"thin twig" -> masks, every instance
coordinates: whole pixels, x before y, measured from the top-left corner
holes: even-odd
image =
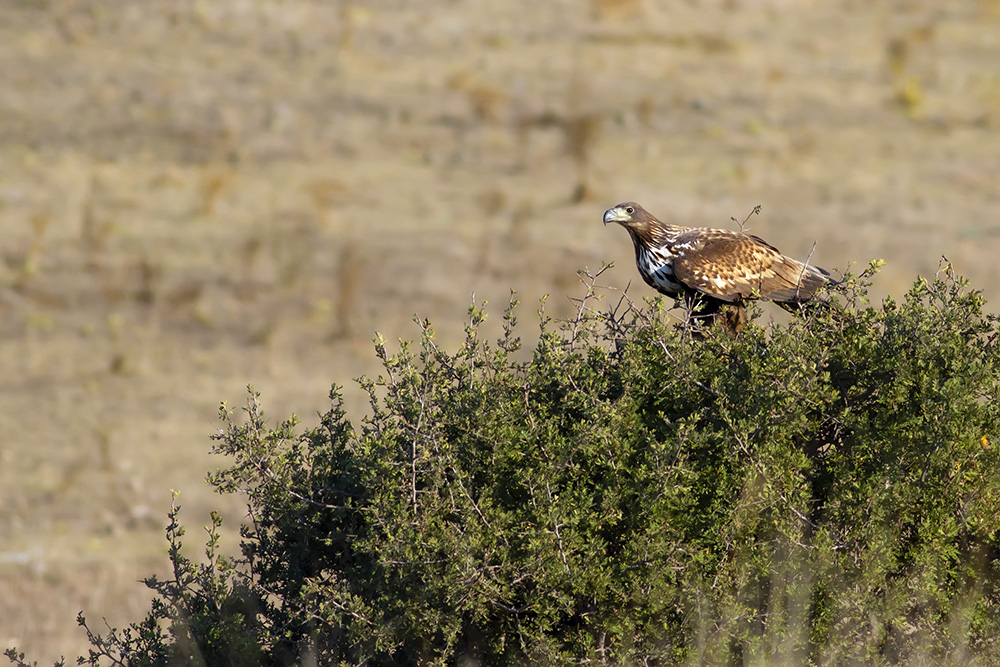
[[[809,263],[817,245],[817,241],[814,241],[805,262],[802,264],[802,268],[798,277],[795,292],[795,299],[798,301],[803,278],[807,268],[809,267]]]

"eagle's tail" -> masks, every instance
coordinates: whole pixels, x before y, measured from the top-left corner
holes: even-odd
[[[829,308],[839,310],[837,304],[826,297],[825,293],[820,293],[821,289],[834,287],[841,282],[833,278],[830,273],[822,268],[796,262],[800,266],[799,273],[801,277],[799,281],[799,287],[793,291],[789,298],[775,298],[774,301],[785,310],[792,313],[801,315],[818,308],[824,309]]]
[[[829,272],[824,269],[786,257],[781,257],[781,267],[776,267],[785,280],[788,287],[776,290],[763,296],[783,306],[789,305],[793,306],[815,300],[819,301],[824,299],[816,297],[817,291],[824,287],[835,285],[839,282],[832,278]]]

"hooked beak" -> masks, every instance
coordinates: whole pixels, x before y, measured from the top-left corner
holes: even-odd
[[[603,220],[605,225],[614,222],[618,223],[623,222],[628,218],[621,209],[620,207],[614,207],[607,210],[604,215]]]

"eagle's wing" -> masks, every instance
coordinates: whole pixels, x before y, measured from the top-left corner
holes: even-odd
[[[679,236],[672,245],[677,256],[674,262],[674,272],[678,280],[693,289],[723,301],[734,302],[746,298],[763,298],[784,303],[791,303],[808,300],[819,287],[829,282],[828,274],[823,270],[784,256],[775,248],[756,236],[719,229],[691,229]]]

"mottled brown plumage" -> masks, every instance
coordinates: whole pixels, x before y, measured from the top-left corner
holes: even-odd
[[[604,215],[605,225],[614,222],[625,227],[633,241],[638,269],[645,282],[662,293],[677,298],[683,297],[695,317],[715,322],[728,331],[737,332],[745,322],[745,301],[758,298],[767,299],[788,307],[808,302],[820,287],[832,281],[825,270],[791,259],[757,236],[723,229],[705,228],[686,228],[668,224],[657,219],[635,202],[625,202],[607,210]]]

